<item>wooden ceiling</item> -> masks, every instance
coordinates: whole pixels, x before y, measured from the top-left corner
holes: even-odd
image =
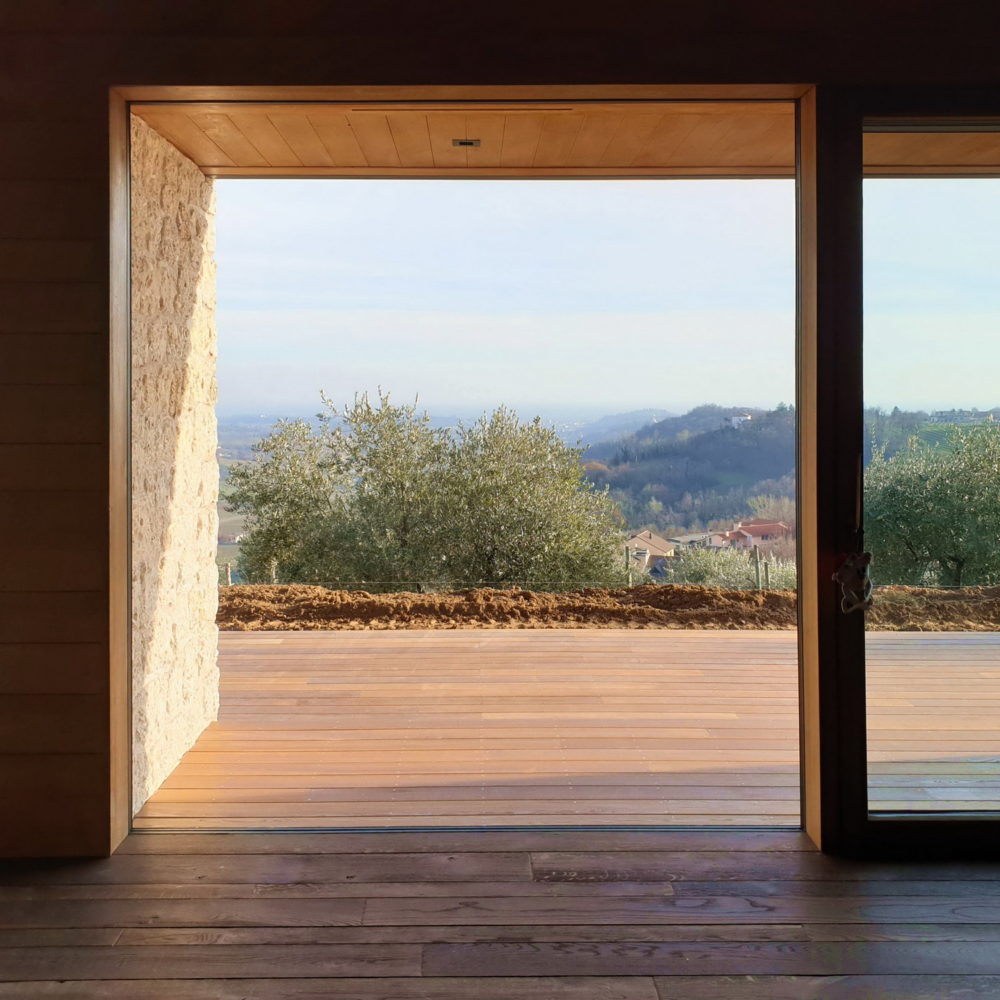
[[[888,131],[866,133],[864,137],[864,151],[865,173],[870,176],[1000,176],[1000,131],[926,131],[916,132]]]
[[[131,110],[198,164],[207,175],[220,177],[371,176],[441,177],[566,176],[793,177],[795,148],[794,104],[782,101],[631,102],[379,104],[203,102],[136,104]],[[864,144],[865,170],[869,176],[961,175],[1000,176],[1000,132],[891,132],[866,133]]]
[[[212,176],[575,176],[791,176],[794,162],[794,106],[787,102],[638,102],[620,103],[379,105],[357,106],[326,104],[175,104],[133,105],[133,111]]]

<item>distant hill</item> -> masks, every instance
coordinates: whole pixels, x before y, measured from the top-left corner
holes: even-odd
[[[575,445],[579,442],[584,448],[618,439],[652,423],[674,416],[670,411],[657,409],[641,409],[624,413],[608,415],[585,423],[560,430],[560,434],[567,443]]]
[[[595,443],[586,453],[585,459],[605,462],[614,461],[619,454],[631,453],[653,444],[681,440],[692,435],[718,430],[732,418],[749,415],[756,420],[765,414],[766,410],[749,407],[726,407],[713,404],[704,404],[682,415],[667,414],[639,425],[616,440],[610,439]]]
[[[784,405],[772,411],[751,408],[704,405],[682,416],[655,421],[620,439],[595,446],[583,455],[588,476],[596,485],[608,485],[631,529],[700,529],[717,520],[732,520],[749,514],[748,498],[758,495],[794,496],[795,412]],[[732,427],[732,418],[751,417]]]
[[[557,432],[565,442],[574,446],[579,442],[585,447],[618,439],[658,420],[673,416],[669,410],[652,408],[602,416],[596,419],[552,420]],[[247,460],[252,458],[251,446],[266,436],[280,419],[304,419],[312,422],[316,415],[311,413],[306,415],[272,414],[258,414],[218,417],[218,432],[221,456],[226,465],[235,460]],[[467,424],[475,420],[477,416],[430,413],[431,425],[435,427],[452,427],[463,422]],[[522,418],[530,419],[526,411]],[[550,422],[543,417],[544,424]]]

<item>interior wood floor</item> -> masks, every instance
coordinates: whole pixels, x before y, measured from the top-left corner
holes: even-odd
[[[864,863],[821,856],[795,831],[435,833],[279,834],[133,834],[113,858],[98,861],[0,862],[0,998],[16,1000],[468,1000],[984,1000],[1000,996],[1000,863]]]
[[[797,826],[799,795],[796,638],[792,631],[527,630],[223,633],[221,639],[222,704],[219,721],[210,726],[136,818],[136,829],[197,829],[459,827],[611,825]],[[872,633],[869,638],[872,805],[889,810],[1000,808],[1000,637],[986,634]]]

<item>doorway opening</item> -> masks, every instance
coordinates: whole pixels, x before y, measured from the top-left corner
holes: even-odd
[[[149,829],[735,825],[799,825],[798,706],[794,587],[794,105],[786,102],[412,107],[146,105],[133,108],[133,403],[135,827]],[[335,186],[336,269],[319,274],[304,221],[316,223],[321,191]],[[311,189],[270,231],[245,178],[263,178],[274,190]],[[242,253],[248,309],[230,303],[226,272]],[[412,298],[436,284],[412,263],[432,262],[439,298],[416,323]],[[229,259],[222,226],[242,210],[250,222]],[[292,297],[296,316],[278,325],[263,299]],[[240,364],[256,378],[256,395],[234,404]],[[221,513],[213,409],[218,351]],[[315,312],[336,302],[340,316],[305,319],[304,299]],[[215,342],[215,256],[219,256],[219,345]],[[229,367],[227,336],[244,352]],[[275,292],[275,272],[299,282]]]

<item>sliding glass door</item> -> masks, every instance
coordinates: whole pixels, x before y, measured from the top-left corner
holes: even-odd
[[[871,552],[872,606],[866,613],[867,802],[873,816],[915,817],[941,813],[981,815],[1000,812],[1000,126],[994,121],[939,118],[867,121],[864,140],[863,225],[864,249],[864,547]]]
[[[803,586],[800,596],[803,678],[805,829],[826,851],[857,856],[995,855],[1000,840],[1000,377],[1000,89],[819,89],[803,105],[800,132],[800,447]]]

